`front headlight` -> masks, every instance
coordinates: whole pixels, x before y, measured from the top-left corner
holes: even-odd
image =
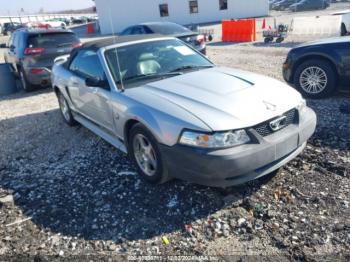
[[[181,136],[180,141],[181,144],[205,148],[216,148],[231,147],[239,145],[244,144],[250,141],[250,139],[245,130],[235,130],[237,131],[219,132],[208,134],[202,133],[194,131],[184,131]]]

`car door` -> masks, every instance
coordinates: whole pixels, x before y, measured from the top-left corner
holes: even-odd
[[[110,98],[110,90],[102,65],[96,52],[92,50],[80,50],[69,66],[69,69],[73,75],[70,76],[68,90],[70,97],[75,108],[79,113],[101,127],[112,132],[114,128],[109,98]],[[89,82],[96,82],[105,83],[105,86],[92,86],[86,83],[90,80]]]
[[[342,74],[341,79],[342,77],[342,84],[346,86],[348,89],[350,86],[350,42],[343,42],[345,43],[338,44],[335,50],[341,58],[341,63],[343,67],[342,72],[343,70]]]
[[[9,40],[8,44],[8,48],[6,52],[5,61],[13,66],[14,69],[16,69],[16,56],[17,48],[16,46],[18,37],[18,33],[13,33],[15,34],[12,34]]]

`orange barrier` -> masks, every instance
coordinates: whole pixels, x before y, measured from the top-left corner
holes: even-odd
[[[86,32],[87,34],[91,34],[95,33],[94,24],[93,23],[89,23],[88,25],[87,23]]]
[[[223,20],[222,23],[222,41],[225,42],[249,42],[256,41],[256,23],[255,19],[241,19],[239,20]]]

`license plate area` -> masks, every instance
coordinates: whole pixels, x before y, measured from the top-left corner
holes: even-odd
[[[275,160],[279,159],[285,156],[293,151],[297,149],[298,145],[298,134],[293,134],[293,135],[284,140],[280,142],[275,145]]]

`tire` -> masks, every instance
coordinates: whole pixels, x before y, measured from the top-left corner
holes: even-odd
[[[154,136],[141,124],[135,124],[130,131],[128,147],[129,156],[137,168],[138,172],[142,178],[149,182],[154,184],[158,184],[163,183],[169,180],[168,175],[168,171],[161,154],[158,145],[158,143]]]
[[[77,123],[74,119],[72,112],[66,99],[62,93],[60,92],[57,93],[57,94],[60,110],[62,116],[64,120],[69,126],[73,126]]]
[[[347,35],[347,30],[345,24],[341,24],[341,36],[343,36]]]
[[[313,98],[322,98],[330,96],[334,92],[336,88],[337,78],[336,73],[333,69],[330,63],[324,60],[316,59],[305,61],[305,62],[298,66],[295,72],[294,77],[294,83],[297,89],[302,93],[304,97]]]
[[[19,75],[22,87],[24,91],[29,92],[33,90],[33,85],[32,85],[28,82],[24,71],[20,67],[19,71]]]
[[[281,43],[285,40],[284,39],[283,37],[279,37],[276,39],[276,43]]]

